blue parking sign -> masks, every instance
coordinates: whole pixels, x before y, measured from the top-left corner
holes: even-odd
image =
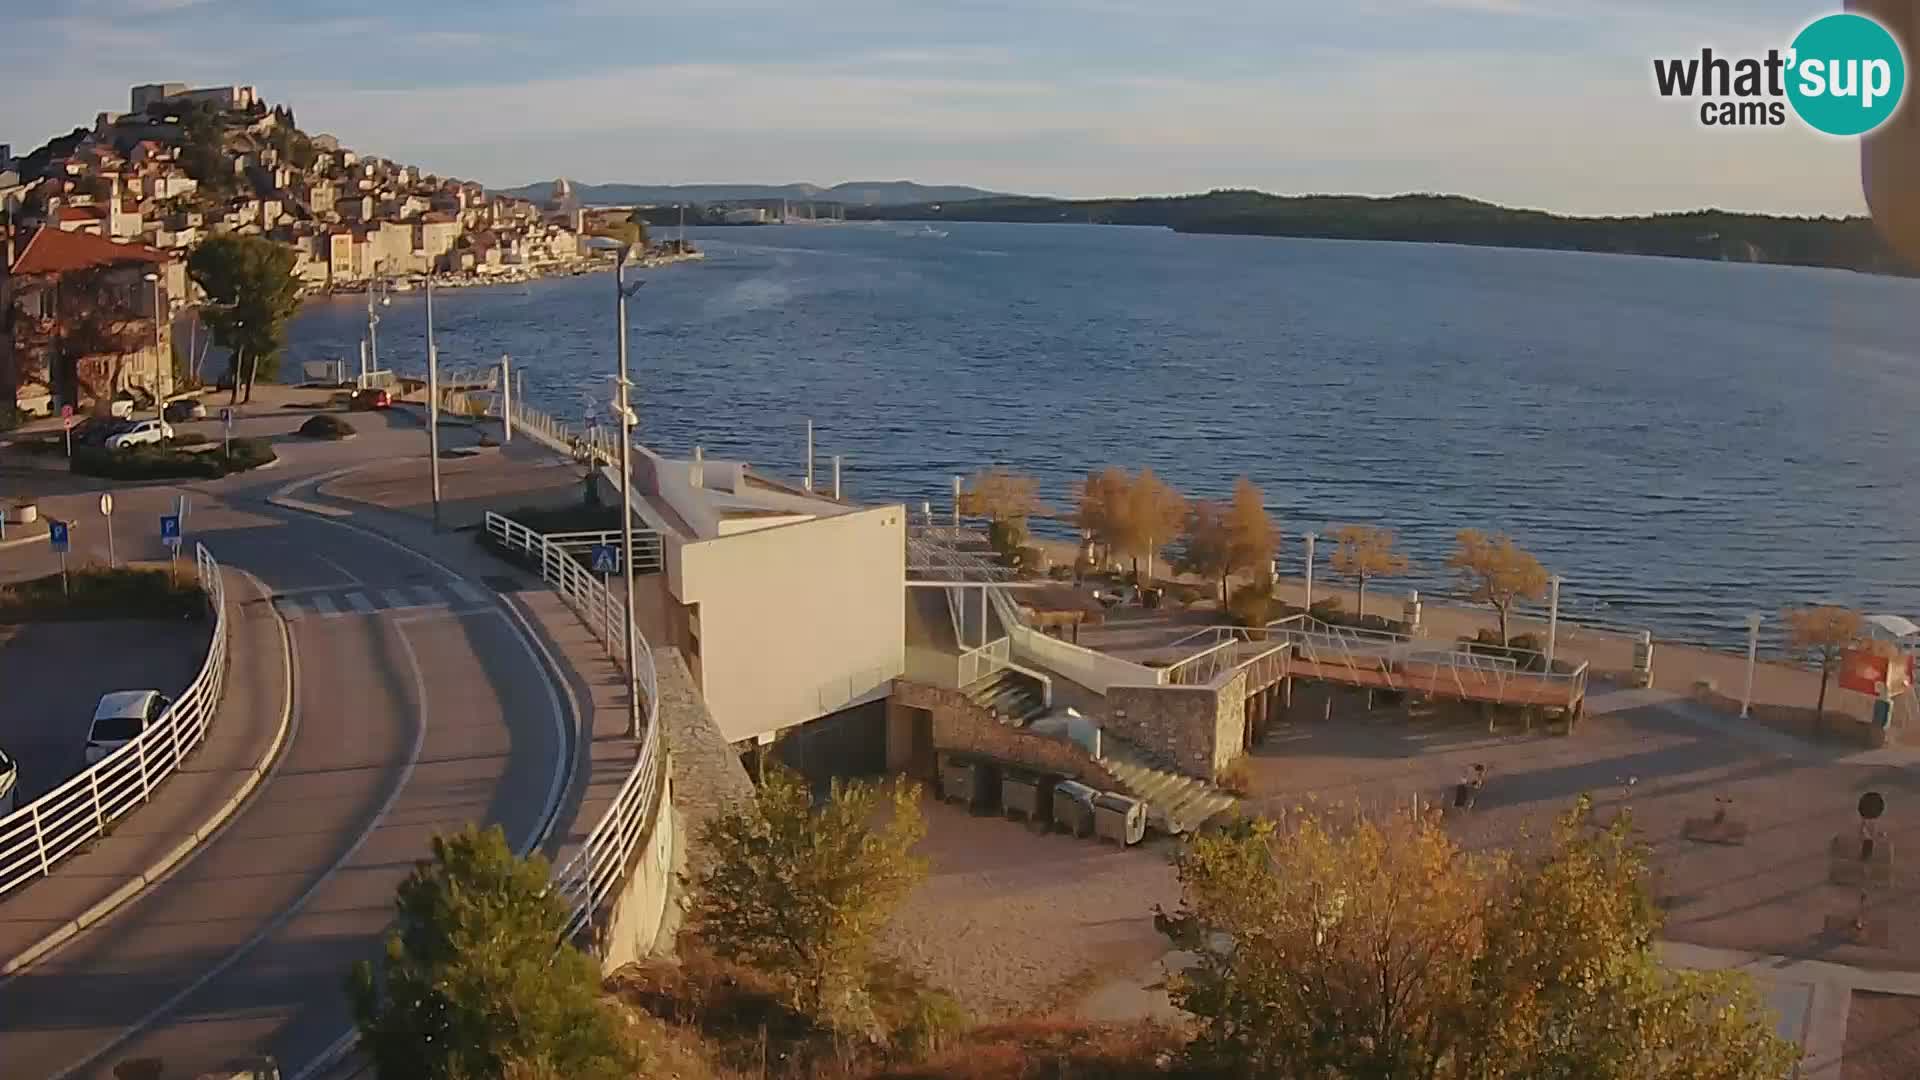
[[[160,520],[160,535],[164,543],[176,547],[181,541],[181,525],[179,515],[161,515]]]
[[[620,565],[619,550],[614,544],[593,544],[591,551],[591,565],[593,572],[606,574],[619,572]]]
[[[66,554],[69,550],[69,530],[67,522],[50,519],[48,523],[49,529],[49,537],[53,552],[60,554]]]

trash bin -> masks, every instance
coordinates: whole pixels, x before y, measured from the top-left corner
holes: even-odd
[[[1019,816],[1035,826],[1048,826],[1052,819],[1052,790],[1054,783],[1052,778],[1019,770],[1008,769],[1001,779],[1001,799],[1005,816],[1011,819]]]
[[[1122,847],[1137,844],[1143,839],[1146,821],[1146,802],[1117,792],[1102,792],[1092,798],[1092,810],[1097,836],[1103,840],[1111,839]]]
[[[940,762],[939,774],[940,782],[940,795],[943,801],[969,804],[973,803],[976,779],[976,764],[970,760],[943,755]]]
[[[1052,817],[1055,827],[1064,829],[1077,837],[1085,837],[1093,834],[1095,828],[1093,806],[1093,801],[1098,792],[1089,786],[1072,780],[1062,780],[1053,786],[1052,807]]]

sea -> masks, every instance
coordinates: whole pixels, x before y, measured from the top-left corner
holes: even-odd
[[[997,463],[1035,475],[1060,518],[1035,530],[1068,537],[1076,481],[1102,466],[1150,467],[1191,497],[1226,497],[1238,475],[1256,481],[1285,534],[1282,573],[1302,572],[1302,533],[1354,521],[1393,527],[1415,564],[1407,576],[1369,587],[1445,598],[1453,587],[1444,562],[1461,527],[1509,533],[1563,578],[1563,618],[1680,641],[1737,647],[1751,611],[1777,629],[1781,607],[1821,601],[1920,618],[1920,281],[1815,269],[1465,246],[1182,235],[1158,228],[1082,225],[859,223],[688,230],[707,259],[652,270],[628,304],[639,439],[662,453],[740,460],[790,479],[805,473],[805,422],[814,423],[821,483],[839,454],[849,498],[947,507],[952,478]],[[567,420],[608,419],[615,363],[615,290],[609,274],[435,292],[436,339],[445,368],[474,368],[509,354],[530,402]],[[290,360],[355,359],[367,324],[363,297],[310,301],[291,327]],[[378,327],[380,365],[405,373],[425,370],[425,302],[421,292],[395,294]]]

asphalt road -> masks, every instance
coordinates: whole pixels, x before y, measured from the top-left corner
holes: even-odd
[[[175,872],[107,919],[0,986],[0,1077],[111,1076],[116,1062],[159,1057],[170,1075],[192,1075],[243,1055],[271,1052],[291,1077],[349,1029],[342,981],[352,960],[377,956],[396,886],[427,849],[431,835],[473,822],[500,823],[516,847],[531,841],[565,786],[571,721],[557,683],[509,613],[480,582],[461,577],[420,552],[355,526],[265,505],[264,494],[306,475],[417,448],[400,427],[344,444],[282,447],[284,469],[197,487],[187,531],[225,561],[266,581],[288,623],[294,648],[294,731],[273,772],[230,823]],[[116,495],[116,518],[158,515],[173,492],[131,488]],[[386,602],[335,605],[331,613],[298,598],[363,594]],[[31,571],[43,552],[0,563],[13,575]],[[298,415],[265,421],[291,428]]]

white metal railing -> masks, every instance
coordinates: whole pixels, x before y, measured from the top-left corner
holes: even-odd
[[[957,671],[958,687],[963,688],[1007,666],[1011,659],[1011,643],[1009,638],[1002,637],[984,645],[976,647],[960,654],[957,659]]]
[[[570,905],[569,936],[584,928],[619,883],[630,859],[654,820],[663,789],[661,769],[662,745],[657,674],[650,646],[636,630],[634,683],[644,702],[646,724],[635,764],[607,810],[589,831],[578,853],[554,871],[554,887]],[[624,663],[628,619],[625,605],[570,553],[509,518],[489,511],[484,521],[488,534],[508,549],[522,551],[537,560],[543,578],[603,642],[617,663]]]
[[[525,403],[516,394],[511,403],[512,419],[515,430],[526,434],[552,449],[595,464],[616,465],[618,456],[618,441],[612,430],[590,426],[583,431],[576,431],[569,425]]]
[[[594,546],[606,544],[622,544],[622,533],[618,530],[586,531],[544,534],[547,543],[573,555],[589,554]],[[635,573],[660,573],[664,566],[664,548],[661,534],[655,529],[635,529],[633,533]]]
[[[114,823],[148,801],[155,790],[203,740],[220,701],[228,653],[228,623],[224,606],[224,589],[218,565],[203,546],[195,544],[195,568],[215,622],[211,642],[203,667],[186,690],[133,740],[25,806],[0,819],[0,896],[51,872],[61,860],[105,834]]]

